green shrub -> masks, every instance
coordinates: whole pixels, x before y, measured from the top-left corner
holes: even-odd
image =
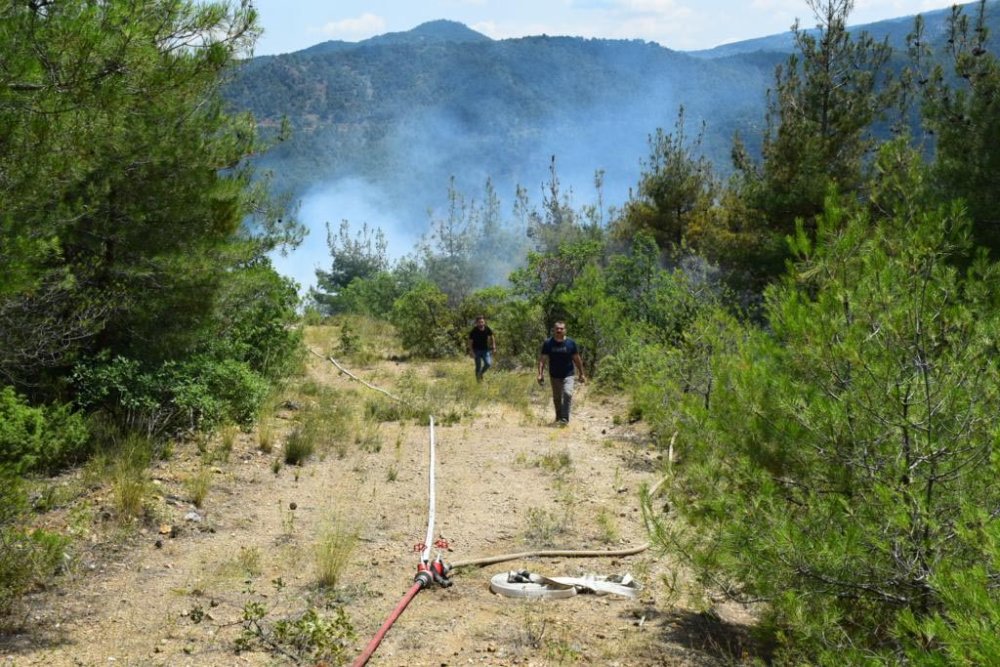
[[[0,619],[8,616],[19,598],[38,583],[55,576],[63,565],[67,557],[68,540],[60,535],[40,530],[30,530],[23,526],[24,518],[28,510],[28,502],[21,482],[15,476],[0,470]]]
[[[335,605],[327,616],[310,607],[298,617],[273,620],[268,617],[272,610],[262,600],[251,599],[244,604],[242,619],[242,631],[234,646],[237,654],[247,651],[264,651],[285,659],[289,658],[297,664],[303,663],[341,665],[348,661],[349,651],[356,637],[356,633],[344,609]],[[282,587],[277,585],[279,595]]]
[[[911,664],[946,667],[952,665],[1000,665],[1000,635],[995,631],[1000,625],[1000,599],[994,581],[1000,560],[1000,528],[993,522],[984,521],[986,512],[981,512],[979,517],[970,516],[970,538],[983,545],[988,557],[987,562],[970,564],[948,563],[929,582],[942,602],[939,609],[922,619],[909,610],[902,615],[897,629]]]
[[[729,350],[716,347],[708,377],[711,393],[685,404],[679,448],[682,464],[673,468],[668,503],[683,518],[656,526],[655,540],[689,558],[701,578],[744,598],[769,600],[763,617],[782,664],[908,664],[907,655],[921,654],[912,664],[992,664],[963,643],[982,634],[995,635],[997,541],[1000,536],[996,409],[1000,396],[1000,374],[995,359],[1000,320],[996,306],[997,266],[981,261],[957,270],[955,260],[969,237],[960,205],[925,211],[905,205],[874,222],[868,209],[848,210],[830,196],[824,214],[814,219],[814,240],[800,226],[792,247],[799,257],[794,271],[767,292],[768,330],[746,329]]]
[[[639,338],[628,338],[617,352],[603,359],[595,377],[603,386],[613,390],[636,389],[638,384],[647,382],[666,369],[666,360],[667,350],[658,345],[648,343]],[[656,387],[658,383],[652,382],[652,386]]]
[[[260,406],[267,396],[270,388],[269,383],[246,363],[233,360],[214,361],[209,359],[200,359],[192,363],[191,375],[198,377],[211,394],[221,403],[219,411],[211,415],[204,413],[205,418],[211,417],[212,426],[228,419],[244,428],[253,424]]]
[[[82,456],[88,440],[88,430],[84,419],[80,414],[72,412],[69,405],[56,406],[32,407],[10,387],[4,387],[0,392],[0,470],[5,469],[18,475],[33,471],[51,471]]]
[[[117,423],[127,429],[153,434],[167,434],[182,430],[211,429],[227,420],[247,428],[253,423],[269,390],[269,383],[245,362],[228,359],[219,360],[203,355],[182,363],[167,362],[156,368],[145,368],[139,361],[119,356],[109,359],[106,354],[77,365],[72,378],[78,390],[78,401],[86,409],[103,411],[111,415]]]
[[[343,312],[380,317],[386,317],[392,310],[393,303],[402,293],[399,282],[391,272],[379,272],[368,278],[356,278],[349,283],[338,296]]]
[[[248,266],[232,273],[220,297],[214,313],[219,332],[208,349],[211,357],[217,360],[243,363],[252,372],[268,380],[275,380],[293,373],[300,362],[302,333],[296,325],[298,321],[297,307],[299,300],[294,281],[277,273],[266,262]]]
[[[396,300],[392,310],[391,321],[400,333],[403,346],[406,350],[422,357],[433,358],[440,358],[457,353],[461,348],[462,338],[455,323],[456,317],[448,307],[448,296],[435,285],[427,281],[419,283]]]

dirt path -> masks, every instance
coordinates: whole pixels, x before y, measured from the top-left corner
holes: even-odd
[[[184,502],[181,484],[200,463],[197,450],[181,451],[152,471],[162,531],[152,527],[125,540],[107,529],[88,532],[90,547],[65,586],[35,595],[21,632],[0,640],[0,665],[160,665],[169,666],[294,664],[293,659],[257,641],[238,654],[234,650],[250,601],[263,603],[262,627],[300,615],[307,605],[343,604],[357,634],[345,654],[352,661],[412,585],[418,559],[413,546],[422,541],[427,528],[429,429],[412,423],[386,422],[378,426],[377,445],[274,471],[276,453],[262,454],[253,435],[241,435],[227,461],[214,465],[212,488],[201,509]],[[648,550],[634,556],[615,558],[534,558],[457,571],[450,588],[433,587],[419,593],[387,635],[369,665],[727,665],[740,657],[747,633],[740,614],[698,613],[687,608],[674,583],[682,578],[667,557]],[[450,546],[444,558],[452,562],[548,547],[561,549],[620,550],[646,543],[638,499],[639,486],[657,481],[658,456],[631,427],[615,424],[624,406],[586,387],[577,400],[572,424],[562,429],[549,424],[549,394],[523,375],[523,388],[531,396],[527,411],[495,402],[452,425],[437,425],[436,531]],[[549,576],[630,574],[643,588],[636,599],[581,594],[565,600],[519,600],[490,593],[490,576],[518,568]],[[318,536],[356,531],[359,539],[332,594],[316,587],[315,546]],[[359,387],[327,362],[314,357],[307,362],[312,383],[355,392]],[[385,363],[357,374],[391,386],[403,365]],[[282,415],[292,424],[294,410]]]

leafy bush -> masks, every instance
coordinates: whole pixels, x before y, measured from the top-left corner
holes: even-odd
[[[0,469],[19,475],[34,471],[51,471],[82,456],[88,440],[88,431],[84,418],[66,405],[58,406],[32,407],[10,387],[4,387],[0,392]]]
[[[263,651],[291,659],[297,664],[303,663],[340,665],[347,663],[349,647],[356,638],[356,633],[345,610],[340,605],[328,604],[324,606],[331,614],[323,614],[311,605],[298,617],[275,619],[269,617],[274,608],[265,603],[264,599],[271,600],[270,604],[278,606],[272,601],[282,595],[286,585],[280,578],[272,581],[276,592],[271,596],[253,597],[244,604],[241,623],[242,631],[234,646],[237,653],[248,651]]]
[[[339,294],[338,299],[342,306],[341,311],[376,317],[386,317],[391,313],[393,304],[402,293],[401,287],[395,276],[391,273],[383,271],[366,278],[355,278]]]
[[[270,384],[246,363],[230,359],[218,361],[208,358],[196,359],[182,367],[193,377],[206,388],[218,403],[218,409],[213,412],[204,411],[200,419],[203,424],[207,422],[213,427],[224,421],[229,420],[244,427],[250,426],[254,421],[260,406],[268,394]],[[178,399],[178,404],[184,406],[183,402]]]
[[[231,359],[217,360],[207,356],[199,356],[183,363],[168,362],[155,369],[145,369],[139,361],[118,356],[110,359],[103,355],[95,359],[78,365],[73,377],[79,393],[78,400],[84,408],[108,412],[125,428],[153,435],[167,434],[181,430],[210,429],[228,420],[246,427],[252,424],[269,390],[269,384],[246,363]]]
[[[267,263],[248,267],[232,273],[215,309],[214,317],[217,333],[209,347],[209,356],[221,363],[242,362],[252,371],[269,380],[279,379],[293,372],[301,351],[301,331],[293,325],[299,320],[296,310],[299,300],[294,282],[278,274]]]
[[[447,295],[432,283],[423,280],[396,300],[392,308],[391,321],[398,331],[405,349],[421,357],[439,358],[454,354],[461,348],[462,337],[455,322],[456,318],[449,308]]]
[[[617,390],[630,389],[638,393],[644,385],[653,388],[656,395],[662,395],[662,385],[655,380],[664,373],[667,367],[666,355],[670,353],[661,346],[647,343],[639,338],[628,338],[615,353],[604,358],[595,377],[601,384],[610,389]]]
[[[601,359],[615,352],[629,337],[624,304],[607,293],[605,276],[596,265],[588,265],[580,272],[572,286],[560,295],[558,302],[565,312],[570,313],[568,317],[571,336],[579,344],[583,360],[591,375],[595,372]]]

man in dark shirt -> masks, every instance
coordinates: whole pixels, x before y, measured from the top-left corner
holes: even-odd
[[[486,324],[485,317],[481,315],[475,319],[475,325],[468,336],[468,353],[475,359],[475,371],[477,381],[481,381],[484,374],[492,365],[492,355],[496,350],[495,336],[491,329]]]
[[[574,368],[576,369],[580,383],[585,383],[585,378],[582,362],[576,342],[566,336],[566,324],[560,321],[555,323],[552,336],[543,343],[538,360],[538,374],[537,379],[540,385],[544,383],[543,372],[548,361],[550,379],[557,424],[565,425],[569,422],[571,402],[574,390]]]

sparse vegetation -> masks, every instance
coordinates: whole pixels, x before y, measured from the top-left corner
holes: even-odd
[[[315,560],[317,581],[321,586],[331,588],[336,586],[340,581],[342,575],[357,544],[358,536],[357,528],[340,517],[328,521],[322,528],[318,536],[315,547]]]
[[[112,486],[115,510],[119,522],[123,525],[129,525],[135,521],[143,519],[145,515],[145,503],[148,487],[145,470],[128,464],[115,465],[112,477]]]
[[[284,462],[289,465],[303,465],[307,458],[314,454],[316,447],[316,441],[317,433],[308,425],[297,425],[289,434],[285,443],[284,450]]]
[[[594,518],[599,528],[599,533],[598,537],[600,541],[606,544],[612,544],[618,542],[620,535],[614,515],[609,509],[601,507]]]
[[[572,469],[572,458],[568,449],[562,449],[557,452],[543,455],[538,461],[537,465],[548,472],[560,477],[566,476]]]
[[[199,508],[203,507],[204,502],[207,497],[212,485],[213,478],[213,474],[210,468],[203,466],[196,471],[188,476],[185,482],[188,497],[192,504]]]
[[[285,618],[274,618],[273,605],[255,594],[251,589],[248,593],[250,597],[244,605],[241,622],[242,634],[233,644],[237,654],[248,651],[259,650],[292,659],[296,663],[308,662],[314,664],[345,664],[349,648],[356,635],[345,609],[338,605],[331,606],[323,613],[311,606],[300,614]],[[276,596],[280,596],[286,587],[280,579],[274,582]]]
[[[262,572],[260,548],[254,547],[242,546],[239,550],[235,563],[239,570],[244,576],[251,577],[258,577]]]
[[[18,478],[0,472],[0,629],[9,623],[11,613],[21,596],[33,587],[50,580],[67,564],[70,556],[70,540],[54,532],[24,527],[29,510],[28,501],[23,484]]]
[[[556,539],[566,533],[569,528],[568,514],[560,514],[553,510],[537,507],[531,507],[526,510],[526,520],[524,530],[524,541],[535,547],[551,547],[556,545]]]

